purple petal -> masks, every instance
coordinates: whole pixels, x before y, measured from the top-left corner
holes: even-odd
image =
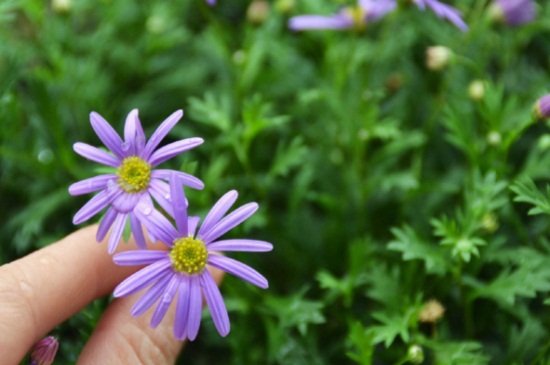
[[[127,215],[123,213],[119,213],[116,217],[113,224],[108,243],[108,253],[111,254],[114,252],[122,236],[123,231],[125,226]]]
[[[258,203],[248,203],[234,211],[228,215],[220,221],[203,235],[202,239],[199,234],[200,239],[207,244],[215,240],[250,217],[258,208]]]
[[[147,143],[140,157],[149,162],[149,158],[154,150],[168,133],[175,125],[183,115],[183,110],[178,110],[169,116],[155,131]]]
[[[146,243],[141,223],[137,217],[132,211],[129,215],[132,233],[137,246],[141,249],[146,249]]]
[[[207,245],[209,251],[215,250],[216,251],[233,251],[256,252],[267,252],[272,250],[273,246],[271,243],[263,241],[247,239],[232,239],[230,240],[225,240],[213,242]]]
[[[338,30],[351,28],[354,24],[353,20],[346,13],[340,13],[330,16],[306,15],[297,16],[290,18],[288,25],[290,29],[295,31],[308,30],[330,29],[334,29]]]
[[[121,266],[131,266],[144,265],[151,264],[160,260],[169,259],[169,255],[168,251],[158,250],[133,250],[129,251],[125,251],[114,255],[113,258],[114,263]]]
[[[162,181],[157,179],[152,179],[149,185],[148,191],[151,195],[157,202],[170,216],[174,216],[173,208],[172,206],[169,185]]]
[[[420,9],[424,10],[425,6],[427,6],[431,8],[437,16],[443,19],[447,19],[461,30],[463,31],[467,31],[468,27],[462,19],[459,11],[455,8],[449,5],[440,2],[436,0],[414,0],[414,1]]]
[[[136,155],[136,151],[137,149],[135,144],[136,140],[136,121],[138,118],[138,109],[133,109],[128,115],[125,122],[124,133],[124,138],[123,149],[125,157]]]
[[[187,329],[187,336],[192,342],[196,337],[199,331],[202,313],[202,299],[201,288],[198,275],[193,275],[189,277],[189,313]]]
[[[206,270],[200,275],[202,288],[215,325],[221,336],[226,336],[230,330],[230,324],[227,310],[220,292],[214,280],[208,270]]]
[[[120,190],[120,194],[119,192],[117,198],[113,199],[112,206],[118,211],[122,213],[127,213],[131,211],[141,202],[141,198],[145,195],[145,192],[139,193],[129,193],[123,190],[117,185],[117,186],[112,189]]]
[[[195,237],[195,233],[199,222],[200,222],[200,217],[194,216],[192,216],[188,218],[188,232],[189,236]]]
[[[158,211],[148,204],[140,203],[133,212],[145,226],[150,233],[151,234],[169,247],[172,247],[174,240],[179,237],[179,236],[176,230],[168,220]]]
[[[208,264],[215,267],[220,269],[240,278],[249,282],[259,287],[264,289],[268,288],[268,280],[255,270],[248,266],[240,262],[233,259],[227,257],[214,254],[210,254],[208,257]]]
[[[96,240],[99,242],[103,240],[111,227],[114,221],[118,214],[118,212],[112,207],[110,207],[102,218],[100,223],[98,229],[96,236]]]
[[[199,179],[189,174],[174,170],[158,169],[152,171],[151,178],[154,179],[163,179],[169,181],[174,174],[175,174],[182,179],[184,185],[194,189],[201,190],[204,188],[204,183]]]
[[[120,160],[104,151],[88,144],[80,142],[76,142],[73,146],[74,151],[83,157],[92,161],[105,165],[113,167],[118,167],[120,164]]]
[[[110,195],[107,190],[103,190],[88,201],[75,215],[72,223],[76,225],[88,220],[109,205],[110,201]]]
[[[122,149],[123,142],[118,134],[112,127],[102,116],[95,112],[90,113],[90,120],[92,127],[100,139],[108,149],[114,153],[119,159],[123,159],[125,155]]]
[[[205,141],[201,138],[190,138],[171,143],[159,149],[152,154],[148,161],[152,167],[154,167],[171,158],[200,145]]]
[[[178,300],[176,308],[174,328],[174,337],[179,340],[184,340],[187,336],[187,330],[189,314],[189,300],[190,296],[189,283],[189,277],[183,276],[180,282],[180,286],[178,292]]]
[[[231,190],[222,196],[211,209],[205,218],[198,232],[198,236],[202,236],[207,232],[215,225],[216,225],[231,207],[237,199],[238,195],[237,191]]]
[[[153,314],[150,324],[151,328],[156,328],[160,324],[172,302],[179,286],[180,275],[174,274],[166,287],[164,292],[160,298],[160,300]]]
[[[189,235],[188,228],[188,224],[187,203],[181,179],[176,175],[174,174],[170,181],[170,193],[172,198],[174,217],[179,235],[185,237]]]
[[[69,186],[69,193],[74,196],[86,194],[98,191],[106,188],[108,181],[117,179],[117,175],[113,174],[108,174],[102,175],[82,180],[78,182],[74,183]]]
[[[366,14],[365,18],[367,22],[372,22],[377,20],[381,18],[391,11],[395,10],[397,4],[395,0],[359,0],[359,6],[364,10]]]
[[[158,279],[138,300],[134,305],[131,310],[131,315],[136,317],[144,313],[159,299],[161,295],[164,291],[171,278],[175,275],[172,271],[165,271],[156,279]]]
[[[114,297],[123,297],[134,293],[146,287],[151,283],[158,279],[159,276],[165,271],[171,271],[171,262],[169,258],[166,258],[158,261],[136,272],[126,279],[116,287],[113,293]]]

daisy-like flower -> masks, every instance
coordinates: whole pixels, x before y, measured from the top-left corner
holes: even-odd
[[[513,26],[518,26],[533,21],[535,17],[535,3],[531,0],[493,0],[493,1],[489,8],[489,13],[492,18],[506,23]]]
[[[154,329],[161,322],[173,300],[177,295],[176,317],[174,327],[174,338],[195,340],[200,326],[203,293],[215,324],[220,335],[225,336],[229,333],[230,327],[229,318],[222,296],[207,267],[212,266],[227,272],[262,288],[268,288],[268,282],[262,275],[250,267],[233,259],[220,255],[216,251],[237,251],[264,252],[272,250],[272,244],[267,242],[247,239],[217,240],[224,234],[250,217],[258,208],[257,203],[248,203],[224,217],[237,198],[237,191],[229,191],[213,206],[197,232],[198,217],[188,217],[186,200],[178,177],[173,177],[170,182],[170,190],[173,200],[173,210],[177,229],[159,212],[144,204],[137,205],[136,214],[144,223],[148,231],[169,247],[169,251],[155,250],[140,250],[123,252],[114,255],[114,262],[119,265],[148,265],[126,279],[115,288],[114,297],[124,297],[146,288],[150,287],[135,304],[130,313],[138,317],[158,301],[150,324]]]
[[[412,0],[421,10],[425,10],[426,7],[428,7],[440,18],[449,20],[452,23],[458,28],[463,31],[467,31],[468,27],[461,17],[460,11],[453,7],[449,5],[440,2],[436,0]]]
[[[368,23],[373,22],[379,19],[396,8],[396,0],[358,0],[358,4],[353,7],[345,7],[338,13],[330,16],[308,15],[304,15],[293,17],[289,20],[289,28],[295,31],[317,29],[332,29],[339,30],[353,28],[364,28]]]
[[[49,336],[44,338],[34,345],[31,351],[30,359],[31,361],[30,365],[50,365],[52,364],[58,349],[59,344],[55,337]]]
[[[104,209],[109,207],[101,221],[96,237],[99,242],[105,237],[112,226],[112,231],[109,239],[108,248],[109,253],[114,252],[123,232],[125,225],[128,219],[138,247],[145,248],[145,240],[139,219],[133,210],[140,203],[153,207],[152,197],[167,212],[172,213],[172,206],[170,201],[169,186],[164,180],[169,180],[169,176],[178,176],[184,185],[200,190],[205,186],[198,178],[182,172],[154,168],[169,159],[203,143],[202,138],[190,138],[171,143],[155,151],[158,145],[184,114],[181,110],[176,111],[161,124],[146,143],[145,135],[138,117],[138,111],[134,109],[129,114],[126,120],[124,132],[124,142],[104,118],[93,111],[90,116],[91,125],[98,136],[111,153],[81,142],[74,143],[74,150],[85,158],[116,169],[113,173],[101,175],[72,184],[69,188],[70,195],[80,195],[100,191],[76,213],[73,219],[75,225],[86,221]]]

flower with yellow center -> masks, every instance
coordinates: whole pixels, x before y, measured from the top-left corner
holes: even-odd
[[[136,214],[150,232],[168,247],[170,251],[156,250],[127,251],[114,255],[114,262],[119,265],[148,265],[116,286],[114,297],[124,297],[147,287],[150,287],[135,304],[131,311],[132,316],[141,315],[157,302],[151,321],[151,327],[156,327],[164,317],[173,300],[177,297],[174,330],[174,338],[195,340],[200,325],[203,294],[209,308],[215,325],[219,333],[223,336],[227,335],[230,326],[228,314],[221,294],[208,269],[210,267],[220,269],[262,288],[268,288],[268,282],[262,275],[252,268],[240,262],[217,253],[219,251],[240,251],[263,252],[272,250],[272,246],[269,242],[247,239],[237,239],[219,240],[221,236],[250,217],[258,208],[257,203],[249,203],[225,215],[237,198],[237,194],[234,190],[227,193],[212,207],[198,230],[198,218],[187,216],[187,203],[179,179],[175,177],[170,180],[170,194],[172,198],[175,226],[162,214],[145,204],[139,204],[136,208]]]
[[[184,114],[181,110],[174,113],[164,121],[147,141],[139,120],[137,110],[133,110],[127,117],[124,130],[124,142],[121,138],[105,119],[95,112],[91,113],[90,118],[92,127],[100,139],[111,153],[87,144],[79,142],[74,145],[74,150],[85,158],[116,169],[114,173],[101,175],[74,183],[69,188],[70,195],[78,195],[99,192],[76,213],[73,219],[73,224],[79,224],[89,219],[104,209],[108,208],[99,226],[96,238],[100,242],[111,231],[108,246],[109,253],[113,253],[121,238],[125,225],[129,221],[135,241],[140,248],[146,248],[142,224],[134,213],[135,207],[141,203],[148,204],[153,210],[153,198],[167,213],[173,213],[169,195],[169,187],[167,183],[174,174],[180,177],[182,184],[200,190],[205,186],[200,180],[188,174],[178,171],[155,169],[161,163],[203,143],[202,138],[189,138],[174,142],[157,149],[158,145]]]

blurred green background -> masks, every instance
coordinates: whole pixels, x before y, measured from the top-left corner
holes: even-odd
[[[491,1],[459,0],[451,3],[462,11],[471,29],[465,34],[435,15],[404,2],[399,9],[363,30],[292,32],[286,27],[289,17],[301,14],[329,14],[355,2],[322,0],[269,1],[221,0],[212,8],[201,0],[132,1],[128,0],[2,0],[0,6],[0,262],[4,264],[51,243],[75,230],[71,217],[91,196],[69,197],[68,185],[96,174],[97,165],[78,156],[71,147],[77,141],[100,145],[89,124],[89,112],[98,111],[121,133],[126,115],[136,107],[148,136],[173,110],[184,109],[185,115],[163,143],[194,136],[205,138],[205,144],[162,165],[192,173],[206,182],[205,191],[187,191],[194,215],[203,215],[221,195],[232,188],[240,191],[239,204],[257,200],[261,209],[249,222],[228,236],[261,239],[274,243],[274,251],[267,254],[231,254],[266,275],[271,285],[265,292],[228,275],[222,286],[232,325],[228,338],[219,337],[206,310],[197,341],[187,345],[179,364],[393,364],[420,363],[419,347],[425,364],[547,364],[550,359],[548,292],[550,288],[549,200],[545,191],[550,175],[550,137],[547,124],[532,117],[534,101],[550,91],[550,6],[539,0],[535,22],[514,28],[490,21],[487,9]],[[99,300],[51,332],[61,341],[56,364],[73,364],[110,299]],[[442,44],[454,53],[452,61],[440,72],[426,69],[426,48]],[[436,321],[424,321],[427,301],[435,298],[446,310]],[[468,92],[472,82],[477,81],[482,94]]]

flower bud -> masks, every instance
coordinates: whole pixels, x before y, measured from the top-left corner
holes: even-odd
[[[424,360],[424,355],[422,347],[421,347],[417,345],[412,345],[408,348],[407,355],[408,361],[414,364],[421,364]]]
[[[31,362],[31,365],[50,365],[52,364],[58,349],[58,342],[53,336],[49,336],[44,338],[34,345],[32,349],[30,358]]]
[[[256,25],[260,25],[266,20],[269,15],[269,5],[267,1],[261,0],[254,0],[249,6],[247,10],[247,18],[249,22]]]
[[[444,46],[433,46],[427,48],[426,53],[426,64],[427,68],[434,71],[438,71],[446,67],[449,63],[453,55],[452,51],[448,48]]]
[[[518,26],[533,21],[535,17],[535,4],[533,0],[494,0],[488,9],[488,15],[491,20],[497,22],[505,23],[514,26]]]
[[[438,320],[442,318],[445,311],[445,309],[442,304],[438,300],[432,299],[424,304],[423,308],[419,314],[419,321],[421,322],[434,323],[438,321]]]
[[[474,80],[469,84],[468,89],[468,95],[471,100],[476,101],[480,101],[483,99],[485,92],[485,83],[481,80]]]
[[[51,5],[53,10],[58,13],[64,13],[70,11],[72,6],[72,0],[52,0]]]
[[[548,94],[538,99],[535,105],[534,109],[534,113],[537,118],[542,119],[546,119],[550,117],[550,94]]]

